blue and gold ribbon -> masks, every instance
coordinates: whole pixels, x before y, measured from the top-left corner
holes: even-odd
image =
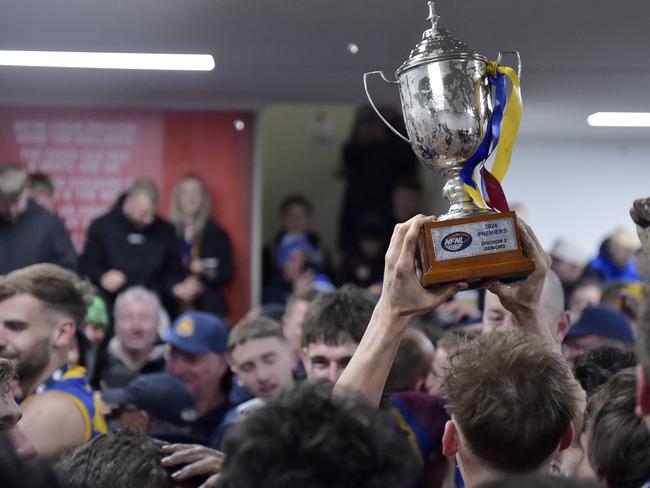
[[[509,208],[501,184],[509,168],[512,151],[519,127],[523,109],[521,95],[520,82],[516,73],[512,68],[499,65],[497,62],[492,61],[487,64],[486,72],[490,84],[495,87],[495,105],[483,139],[474,154],[465,162],[461,175],[467,191],[476,204],[483,208],[487,207],[506,212]],[[486,167],[486,161],[496,148],[496,156],[490,172]],[[506,104],[506,77],[511,81],[512,89],[509,99]],[[480,190],[474,178],[474,172],[478,166],[481,177]]]

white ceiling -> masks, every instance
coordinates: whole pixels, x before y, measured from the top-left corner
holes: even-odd
[[[364,103],[362,72],[382,68],[390,73],[401,64],[426,28],[426,0],[3,0],[0,9],[0,49],[211,53],[215,56],[217,67],[212,73],[147,72],[0,67],[0,105],[54,105],[183,108],[257,108],[276,102]],[[610,137],[648,141],[650,130],[588,128],[584,118],[594,111],[650,111],[650,0],[438,0],[436,6],[443,26],[478,51],[493,59],[499,50],[519,49],[524,62],[523,83],[525,109],[522,132],[529,135],[578,139]],[[397,101],[397,93],[378,84],[372,86],[381,102]],[[360,46],[356,56],[346,50],[350,41]]]

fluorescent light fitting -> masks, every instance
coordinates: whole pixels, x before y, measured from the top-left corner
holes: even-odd
[[[587,117],[587,121],[590,126],[613,127],[650,127],[650,113],[646,112],[599,112],[591,114]]]
[[[91,52],[32,51],[22,51],[0,50],[0,66],[54,67],[63,68],[125,69],[134,70],[165,70],[188,71],[210,71],[214,69],[215,65],[213,56],[208,54],[175,54],[153,53],[125,53]]]

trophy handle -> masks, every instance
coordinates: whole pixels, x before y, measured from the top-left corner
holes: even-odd
[[[390,84],[399,84],[399,82],[395,80],[391,80],[387,79],[382,71],[375,71],[364,73],[363,80],[366,95],[369,101],[371,106],[380,118],[389,129],[407,143],[411,144],[411,142],[408,138],[404,136],[387,121],[382,115],[375,105],[373,101],[369,92],[367,81],[368,76],[376,74],[379,74],[384,81]]]
[[[501,51],[498,53],[497,62],[499,64],[501,64],[502,56],[508,54],[512,54],[516,56],[517,60],[517,75],[520,80],[521,78],[522,66],[521,59],[520,55],[518,51]]]

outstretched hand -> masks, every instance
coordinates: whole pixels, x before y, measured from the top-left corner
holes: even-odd
[[[383,287],[381,295],[362,339],[350,362],[337,382],[335,389],[343,392],[354,391],[364,396],[371,405],[378,406],[389,373],[400,343],[401,336],[407,326],[410,317],[435,309],[459,291],[468,287],[466,283],[449,284],[435,289],[424,289],[418,279],[415,266],[415,252],[420,230],[425,222],[433,218],[419,215],[395,227],[386,256]]]
[[[225,457],[223,453],[201,445],[185,444],[172,444],[163,446],[161,449],[166,456],[161,461],[162,466],[166,468],[180,468],[171,475],[175,481],[182,482],[200,477],[207,477],[206,481],[198,487],[201,488],[217,488],[222,463]]]
[[[425,222],[435,220],[435,218],[418,215],[405,222],[396,226],[386,255],[383,286],[381,296],[377,307],[379,311],[390,319],[404,318],[425,313],[434,309],[451,298],[459,291],[468,288],[467,283],[455,283],[428,289],[423,287],[417,277],[415,266],[415,252],[421,228]]]

